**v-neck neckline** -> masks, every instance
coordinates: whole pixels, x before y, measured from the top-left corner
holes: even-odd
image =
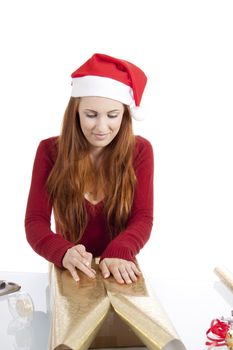
[[[94,203],[90,202],[84,195],[85,202],[89,205],[95,208],[99,206],[101,204],[103,204],[104,199],[103,199],[96,203]]]

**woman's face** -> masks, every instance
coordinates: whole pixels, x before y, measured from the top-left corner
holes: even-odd
[[[78,112],[79,112],[81,129],[84,135],[95,151],[100,150],[111,142],[117,134],[120,128],[124,111],[124,105],[120,102],[108,98],[100,97],[82,97],[80,100]]]

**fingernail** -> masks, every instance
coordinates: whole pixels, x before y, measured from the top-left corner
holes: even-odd
[[[110,275],[106,273],[105,275],[104,273],[104,278],[110,277],[108,276]]]
[[[78,282],[79,282],[79,278],[76,278],[75,281]]]
[[[85,263],[86,266],[89,266],[89,262],[87,260]]]

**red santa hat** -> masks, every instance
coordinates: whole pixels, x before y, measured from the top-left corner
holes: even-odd
[[[140,112],[139,108],[142,96],[147,80],[145,73],[141,69],[130,62],[109,56],[104,54],[96,53],[80,67],[72,73],[72,88],[71,97],[95,96],[104,97],[116,100],[124,104],[129,106],[132,117],[137,120],[144,119],[140,116]]]

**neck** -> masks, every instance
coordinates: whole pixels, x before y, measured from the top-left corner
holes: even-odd
[[[92,150],[91,148],[90,154],[90,158],[92,162],[93,165],[98,165],[100,163],[101,159],[102,152],[102,148],[93,148]]]

